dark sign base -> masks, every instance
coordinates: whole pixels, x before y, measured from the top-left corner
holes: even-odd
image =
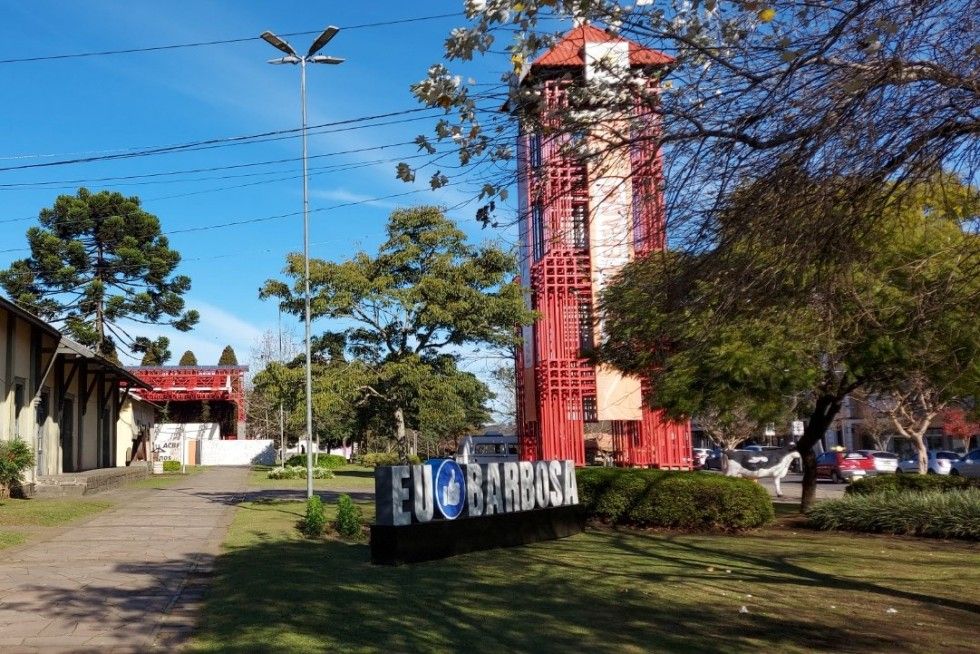
[[[581,532],[585,523],[585,511],[581,504],[528,511],[458,519],[453,521],[443,520],[401,526],[371,525],[371,561],[376,564],[389,564],[408,563],[439,559],[476,551],[521,545],[571,536]]]

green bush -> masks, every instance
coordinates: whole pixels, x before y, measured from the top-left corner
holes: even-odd
[[[335,528],[340,535],[350,539],[358,538],[362,532],[362,509],[352,501],[349,495],[341,494],[337,501],[337,514],[335,524]]]
[[[20,483],[23,473],[32,467],[35,461],[32,449],[26,442],[17,437],[9,441],[0,441],[0,499],[8,497],[12,489]]]
[[[303,466],[288,466],[275,468],[269,471],[267,475],[269,479],[281,480],[286,479],[305,479],[307,474],[307,469],[305,465]],[[313,468],[313,479],[330,479],[335,476],[333,472],[324,468]]]
[[[840,499],[821,502],[812,507],[807,514],[808,521],[815,528],[826,530],[841,530],[975,540],[980,540],[980,489],[933,491],[922,492],[884,492],[872,494],[847,495]]]
[[[584,504],[590,516],[610,524],[690,530],[716,530],[735,531],[760,527],[775,519],[771,498],[763,487],[751,481],[704,473],[680,472],[641,469],[587,468],[577,472],[580,503]]]
[[[402,462],[398,454],[393,452],[372,452],[361,455],[358,459],[358,464],[364,466],[371,467],[398,465]],[[409,455],[409,462],[416,465],[421,463],[421,459],[416,455]]]
[[[314,465],[319,468],[334,469],[347,465],[347,461],[343,456],[330,454],[326,455],[322,454],[315,458]],[[307,458],[305,454],[300,454],[289,457],[284,464],[287,466],[296,466],[305,468],[307,464]]]
[[[965,478],[958,476],[910,474],[902,474],[881,475],[857,480],[846,487],[845,493],[849,495],[863,495],[902,491],[929,491],[933,490],[941,492],[971,488],[980,488],[980,479]]]
[[[167,460],[163,462],[163,472],[181,472],[181,462],[174,460]]]
[[[302,530],[304,534],[310,537],[318,537],[322,535],[325,529],[326,523],[326,518],[323,503],[319,496],[314,495],[307,500],[305,514],[302,523]]]

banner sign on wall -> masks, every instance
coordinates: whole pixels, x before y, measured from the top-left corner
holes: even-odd
[[[462,516],[470,517],[487,516],[578,504],[574,461],[528,461],[461,465],[452,460],[433,460],[422,465],[379,466],[375,472],[377,521],[378,525],[404,525],[429,522],[435,519],[453,520]]]

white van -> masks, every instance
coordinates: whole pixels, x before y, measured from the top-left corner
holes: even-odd
[[[518,436],[505,436],[501,434],[480,435],[466,436],[460,440],[455,459],[460,464],[473,463],[478,464],[500,462],[519,461]]]

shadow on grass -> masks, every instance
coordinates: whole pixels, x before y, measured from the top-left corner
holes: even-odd
[[[374,479],[374,472],[371,470],[342,470],[335,470],[334,473],[336,478],[361,478]]]
[[[196,650],[228,652],[261,651],[557,651],[744,651],[757,649],[760,643],[792,650],[903,650],[904,636],[869,615],[849,616],[845,630],[814,619],[806,611],[779,616],[764,613],[738,614],[737,603],[708,596],[709,583],[696,586],[686,577],[687,590],[677,595],[671,586],[662,599],[656,590],[664,584],[683,583],[678,570],[703,569],[704,559],[717,555],[732,558],[732,552],[667,539],[647,549],[614,533],[591,532],[586,535],[531,547],[477,553],[446,560],[401,567],[372,566],[368,546],[328,542],[268,540],[231,550],[219,558],[214,586],[207,600]],[[841,579],[780,560],[734,556],[746,565],[735,573],[765,583],[819,585],[829,593],[841,589]],[[976,614],[978,606],[910,592],[904,596]],[[861,582],[843,588],[890,594],[894,591]],[[606,564],[592,568],[587,563],[600,555]],[[620,575],[610,573],[610,561]]]

